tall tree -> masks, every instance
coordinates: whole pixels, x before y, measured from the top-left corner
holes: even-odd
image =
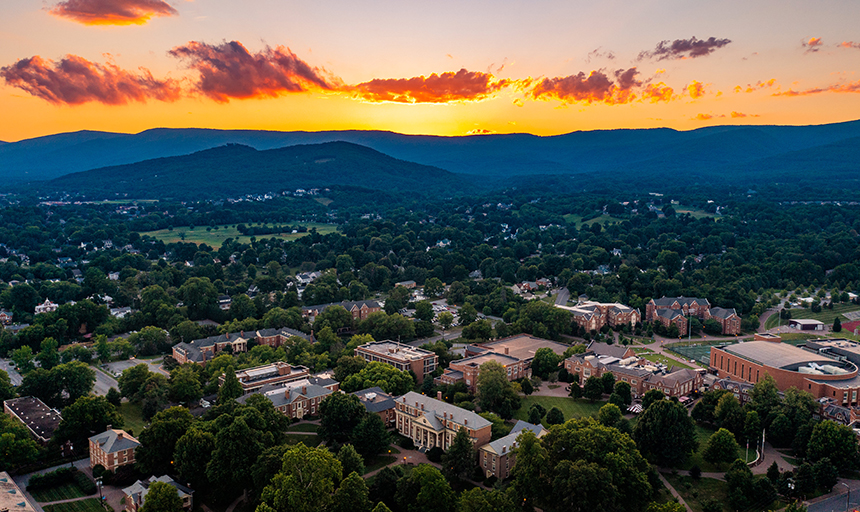
[[[371,503],[369,499],[369,491],[366,483],[359,473],[353,472],[347,475],[341,482],[334,494],[331,508],[331,512],[370,512],[371,508]]]
[[[592,402],[599,400],[602,396],[604,391],[604,386],[602,381],[599,377],[592,375],[586,380],[583,391],[583,395]]]
[[[852,430],[848,427],[826,419],[815,426],[807,448],[807,460],[813,463],[825,458],[830,458],[831,462],[841,471],[854,469],[858,464],[858,441]]]
[[[351,440],[357,451],[365,458],[369,458],[381,453],[390,445],[391,441],[390,435],[386,428],[382,419],[376,413],[367,413],[361,420],[353,430]]]
[[[315,512],[328,510],[333,501],[333,492],[343,476],[340,462],[326,448],[308,448],[302,442],[284,453],[282,469],[263,491],[261,501],[267,511],[282,512]]]
[[[558,366],[561,361],[561,356],[557,355],[551,348],[543,347],[538,349],[535,353],[532,364],[532,369],[533,373],[543,379],[547,379],[552,372],[558,371]]]
[[[502,491],[496,490],[487,490],[477,487],[461,493],[457,508],[459,512],[515,512],[516,508],[512,500],[508,494]]]
[[[193,417],[187,409],[178,406],[169,408],[154,415],[150,423],[137,437],[141,444],[135,451],[137,465],[145,474],[162,474],[170,472],[173,468],[175,448],[178,441],[188,430],[194,421]]]
[[[7,372],[3,370],[0,370],[0,401],[4,401],[13,398],[16,394],[15,389]]]
[[[337,457],[341,464],[343,473],[348,475],[353,472],[357,473],[361,477],[365,471],[364,461],[361,455],[356,450],[354,446],[350,444],[345,444],[338,450]]]
[[[677,402],[670,400],[660,400],[650,405],[641,415],[634,430],[634,437],[639,448],[642,452],[652,455],[658,464],[671,466],[675,466],[683,462],[697,447],[694,425],[684,406]]]
[[[18,466],[30,463],[36,460],[39,453],[39,447],[32,438],[27,428],[21,423],[9,416],[4,414],[0,416],[0,471],[8,471]]]
[[[171,372],[170,381],[170,395],[173,401],[187,404],[200,399],[203,394],[202,388],[196,372],[190,366],[184,365]]]
[[[517,503],[522,503],[524,509],[528,510],[532,508],[550,491],[550,487],[545,476],[548,466],[549,457],[546,449],[532,431],[524,430],[518,437],[517,463],[511,471],[513,493],[516,498]]]
[[[224,373],[225,377],[224,383],[220,387],[218,391],[218,403],[223,404],[241,397],[243,393],[243,389],[235,374],[232,366],[226,368]]]
[[[203,431],[196,428],[191,428],[177,440],[174,451],[174,462],[176,470],[183,480],[190,483],[193,489],[202,489],[209,484],[206,475],[206,465],[211,458],[215,447],[215,437],[212,433]]]
[[[54,338],[48,338],[43,339],[40,346],[41,348],[40,352],[36,355],[36,359],[40,362],[40,367],[49,370],[60,364],[60,355],[58,351],[58,343]]]
[[[511,418],[515,410],[519,409],[520,401],[509,380],[505,368],[496,361],[488,361],[480,366],[477,381],[477,387],[479,404],[483,410],[495,412],[504,418]]]
[[[149,485],[142,507],[139,512],[182,512],[183,508],[182,500],[179,496],[176,488],[164,482],[154,482]]]
[[[713,434],[712,434],[707,443],[703,456],[708,462],[717,463],[727,463],[732,462],[738,458],[739,447],[733,434],[724,428],[721,428]]]
[[[342,443],[347,441],[354,430],[367,413],[359,398],[353,394],[334,393],[322,400],[319,407],[320,415],[319,435],[328,442],[335,442]]]
[[[76,451],[85,453],[87,449],[87,439],[91,436],[105,431],[109,424],[114,428],[123,428],[123,418],[119,414],[114,406],[103,397],[91,396],[79,397],[75,402],[63,409],[62,414],[62,419],[54,435],[54,439],[59,443],[71,441]]]
[[[443,455],[442,462],[442,470],[443,474],[448,481],[456,484],[469,477],[474,470],[476,458],[474,446],[468,432],[465,428],[460,428],[454,438],[447,452]]]
[[[262,446],[257,440],[254,433],[242,418],[234,418],[230,424],[219,431],[215,440],[215,449],[206,469],[207,477],[214,489],[226,496],[236,490],[242,490],[250,488],[252,484],[251,469],[255,461],[262,451]]]

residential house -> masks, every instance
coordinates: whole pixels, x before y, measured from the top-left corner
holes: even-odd
[[[100,434],[95,435],[89,438],[89,450],[90,468],[100,465],[110,471],[115,471],[118,467],[135,464],[135,450],[140,444],[138,440],[121,429],[112,429],[109,424],[107,430]]]
[[[0,323],[7,325],[11,323],[13,316],[11,312],[3,310],[0,310]]]
[[[50,299],[46,299],[44,302],[35,306],[35,314],[49,313],[58,310],[58,305],[50,301]]]
[[[451,405],[441,400],[441,391],[435,399],[414,392],[410,392],[396,399],[396,427],[399,433],[411,439],[416,446],[427,449],[438,447],[447,450],[451,445],[455,436],[461,428],[466,430],[474,445],[478,447],[490,443],[492,423],[474,412]]]
[[[416,286],[416,282],[413,280],[406,280],[408,281],[404,281],[396,283],[395,286],[400,286],[404,287],[408,289],[414,289]]]
[[[137,512],[144,505],[149,488],[152,483],[158,482],[165,483],[176,488],[177,492],[182,503],[183,510],[193,510],[193,490],[183,485],[178,483],[169,476],[164,475],[159,477],[152,476],[147,480],[143,481],[139,480],[132,485],[121,490],[125,496],[124,503],[126,512]]]
[[[541,425],[535,425],[519,420],[508,435],[484,445],[478,448],[478,464],[488,478],[495,477],[500,480],[509,477],[516,460],[516,449],[518,445],[518,438],[523,431],[532,431],[539,439],[547,432]]]

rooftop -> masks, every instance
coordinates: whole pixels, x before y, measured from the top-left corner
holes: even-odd
[[[358,396],[368,412],[379,412],[394,408],[396,404],[395,398],[391,395],[387,394],[379,387],[370,388],[354,392],[351,394]]]
[[[467,365],[472,365],[480,367],[484,363],[491,361],[497,362],[503,366],[519,363],[521,359],[495,352],[488,352],[458,360],[452,361],[452,363],[458,366]]]
[[[367,351],[407,360],[415,360],[422,359],[430,355],[435,356],[434,352],[389,340],[383,341],[371,342],[360,346],[357,348]]]
[[[9,399],[4,402],[5,407],[13,412],[16,417],[26,425],[31,432],[39,438],[45,441],[49,440],[59,425],[62,418],[58,411],[49,407],[36,397],[22,397],[21,398]]]
[[[11,476],[6,472],[0,472],[0,510],[11,512],[35,512],[35,510]]]
[[[469,422],[469,428],[480,429],[491,425],[490,421],[473,412],[424,395],[413,392],[410,392],[396,399],[413,407],[417,403],[424,406],[425,416],[428,413],[434,413],[436,417],[442,418],[444,413],[454,422],[460,424],[465,424],[465,420]]]
[[[114,453],[131,448],[135,448],[140,445],[139,441],[121,429],[109,429],[104,432],[90,437],[89,440],[94,442],[102,448],[100,449],[106,453]]]
[[[839,361],[784,343],[776,343],[765,341],[749,341],[726,346],[721,349],[729,353],[734,354],[754,362],[773,367],[787,369],[796,371],[799,366],[805,366],[811,363],[819,363],[829,365],[840,365]]]
[[[519,419],[516,424],[508,435],[498,439],[480,448],[481,449],[500,455],[509,452],[516,447],[519,435],[525,430],[533,432],[536,436],[541,437],[546,430],[540,425],[534,425]]]
[[[298,365],[294,366],[282,361],[278,361],[270,364],[236,371],[236,376],[241,383],[248,384],[263,380],[271,379],[279,375],[287,376],[292,375],[297,377],[300,375],[308,375],[309,371],[307,367]]]
[[[533,358],[537,350],[544,347],[552,349],[557,355],[561,355],[571,346],[564,344],[526,334],[520,334],[514,336],[491,342],[481,344],[481,346],[498,353],[503,353],[522,360],[529,360]],[[508,349],[507,353],[504,349]]]

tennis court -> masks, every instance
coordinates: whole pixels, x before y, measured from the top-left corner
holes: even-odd
[[[722,343],[717,345],[709,345],[698,344],[686,345],[678,344],[668,347],[672,351],[678,354],[687,360],[692,359],[705,365],[709,365],[710,361],[710,353],[711,347],[716,346],[720,347],[732,344],[733,343]]]

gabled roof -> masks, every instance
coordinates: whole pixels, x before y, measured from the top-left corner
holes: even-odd
[[[679,305],[683,306],[696,304],[702,306],[709,306],[710,304],[707,299],[679,296],[681,297],[667,297],[663,297],[658,299],[652,299],[652,302],[657,306],[670,306],[677,301]]]
[[[319,313],[331,306],[340,306],[349,311],[356,309],[361,309],[363,306],[369,309],[376,308],[380,308],[379,304],[374,300],[364,300],[360,301],[346,301],[335,303],[331,303],[319,305],[306,306],[302,309],[315,311]]]
[[[434,418],[441,417],[445,414],[456,423],[463,425],[466,419],[470,428],[480,429],[493,424],[476,413],[418,393],[412,392],[406,394],[396,399],[401,402],[405,397],[405,403],[413,407],[416,402],[420,405],[424,405],[424,412],[429,421],[438,423],[437,429],[441,428],[441,424]]]
[[[686,381],[696,377],[696,372],[691,369],[681,369],[665,375],[656,375],[649,380],[656,384],[660,384],[667,387],[673,387],[680,382]]]
[[[388,394],[378,387],[373,387],[351,393],[353,395],[357,395],[368,412],[376,413],[394,408],[396,404],[395,398]]]
[[[710,315],[714,317],[725,319],[729,318],[733,315],[737,316],[735,309],[733,308],[726,309],[718,307],[714,307],[710,309]]]
[[[612,345],[600,342],[593,342],[587,346],[587,350],[592,352],[597,355],[602,356],[600,355],[610,356],[618,358],[623,358],[628,350],[630,350],[627,346],[614,344]]]
[[[656,311],[656,315],[665,318],[669,320],[673,320],[678,317],[684,317],[683,313],[679,310],[675,309],[661,309]]]
[[[545,433],[545,429],[539,425],[535,425],[518,419],[516,424],[509,434],[482,447],[480,449],[499,455],[509,453],[512,449],[516,447],[516,441],[520,434],[525,430],[533,432],[537,437],[541,437]]]
[[[94,442],[106,453],[113,453],[131,448],[135,448],[141,444],[138,441],[123,430],[119,429],[110,429],[100,434],[94,435],[88,439]]]

